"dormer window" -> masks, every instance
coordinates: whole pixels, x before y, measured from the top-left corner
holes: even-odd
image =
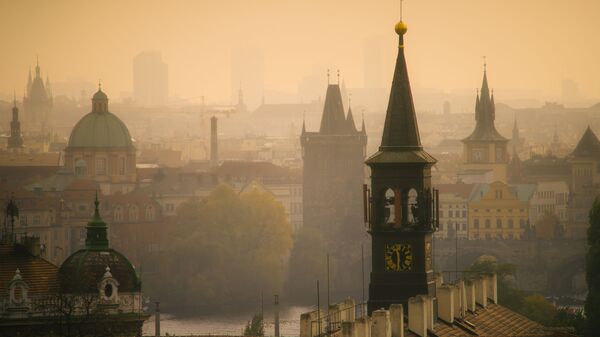
[[[106,266],[105,272],[102,279],[99,284],[98,287],[100,298],[105,304],[118,304],[118,290],[119,284],[117,280],[113,277],[109,266]]]

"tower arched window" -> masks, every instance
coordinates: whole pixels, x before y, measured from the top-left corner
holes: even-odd
[[[148,205],[146,208],[145,215],[145,220],[148,221],[153,221],[155,218],[155,209],[152,205]]]
[[[400,215],[400,207],[397,206],[400,201],[396,194],[394,190],[389,187],[384,193],[384,223],[392,226],[399,224],[398,220]]]
[[[81,177],[83,177],[87,175],[87,165],[86,161],[80,158],[78,159],[76,159],[74,163],[75,171],[76,176]]]
[[[116,206],[114,212],[114,221],[118,222],[123,221],[123,208],[120,206]]]
[[[418,223],[419,219],[419,207],[423,205],[418,205],[418,199],[419,195],[415,188],[411,188],[408,193],[408,222],[412,224]]]
[[[138,207],[135,205],[131,205],[129,209],[129,221],[138,221],[139,216],[138,211]]]

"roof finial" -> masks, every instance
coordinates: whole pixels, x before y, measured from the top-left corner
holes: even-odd
[[[329,86],[330,83],[330,71],[331,70],[327,69],[327,82]]]
[[[95,211],[98,215],[99,213],[99,204],[98,195],[98,191],[96,188],[95,197],[95,202],[94,200],[95,207]]]
[[[337,69],[337,83],[339,86],[340,82],[340,71],[341,70]]]
[[[486,73],[487,69],[487,65],[486,56],[483,56],[483,63],[484,73]]]
[[[36,66],[39,67],[39,56],[40,55],[36,54]]]
[[[102,83],[101,85],[101,79],[98,80],[98,85],[99,91],[101,91],[101,87]]]
[[[14,107],[16,107],[16,89],[13,89],[13,99]]]
[[[403,0],[400,0],[400,20],[402,23],[403,11]]]

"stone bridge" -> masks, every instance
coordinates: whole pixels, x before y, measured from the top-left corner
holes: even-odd
[[[585,256],[588,243],[584,240],[458,240],[448,239],[444,240],[436,239],[434,245],[435,270],[445,272],[450,278],[453,274],[446,272],[456,270],[456,264],[459,271],[465,270],[481,256],[493,256],[500,263],[510,263],[517,267],[516,282],[520,289],[540,292],[547,295],[569,296],[586,294],[585,277]]]

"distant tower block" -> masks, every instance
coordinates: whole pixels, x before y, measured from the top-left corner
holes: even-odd
[[[211,116],[211,129],[210,158],[210,162],[212,167],[215,167],[219,165],[218,148],[218,134],[217,121],[217,117],[213,116],[212,118]]]

